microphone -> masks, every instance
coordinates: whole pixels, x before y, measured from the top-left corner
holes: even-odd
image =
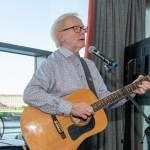
[[[98,49],[97,51],[95,46],[90,46],[88,50],[89,53],[92,54],[93,54],[102,59],[103,61],[104,62],[110,66],[114,68],[117,67],[118,63],[115,61],[113,61],[106,56],[100,53],[99,53]]]

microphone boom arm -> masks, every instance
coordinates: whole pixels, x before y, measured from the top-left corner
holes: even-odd
[[[118,66],[118,63],[115,61],[113,61],[104,55],[103,54],[99,54],[99,51],[94,51],[93,49],[93,54],[96,54],[100,59],[101,57],[102,61],[110,66],[112,66],[114,68]]]

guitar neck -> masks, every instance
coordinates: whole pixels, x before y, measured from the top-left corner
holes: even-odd
[[[109,106],[109,105],[114,103],[115,102],[119,101],[121,99],[126,96],[126,94],[123,89],[120,89],[114,92],[108,96],[104,98],[100,99],[94,103],[91,104],[91,105],[93,108],[95,112],[103,108],[105,108]],[[138,85],[142,83],[144,81],[150,81],[150,75],[145,76],[143,79],[142,79],[133,83],[129,84],[130,85],[125,86],[125,89],[130,93],[131,93],[138,88]]]

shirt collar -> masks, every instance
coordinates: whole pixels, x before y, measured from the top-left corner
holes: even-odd
[[[79,51],[78,53],[74,53],[68,49],[67,49],[63,47],[62,47],[58,50],[67,58],[72,57],[79,56]]]

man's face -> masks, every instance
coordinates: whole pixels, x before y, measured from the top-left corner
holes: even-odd
[[[84,29],[82,21],[79,18],[75,17],[68,17],[64,22],[64,28],[63,26],[62,32],[60,32],[59,38],[61,42],[63,47],[67,48],[73,52],[75,53],[79,51],[81,48],[85,47],[85,35],[86,29]]]

